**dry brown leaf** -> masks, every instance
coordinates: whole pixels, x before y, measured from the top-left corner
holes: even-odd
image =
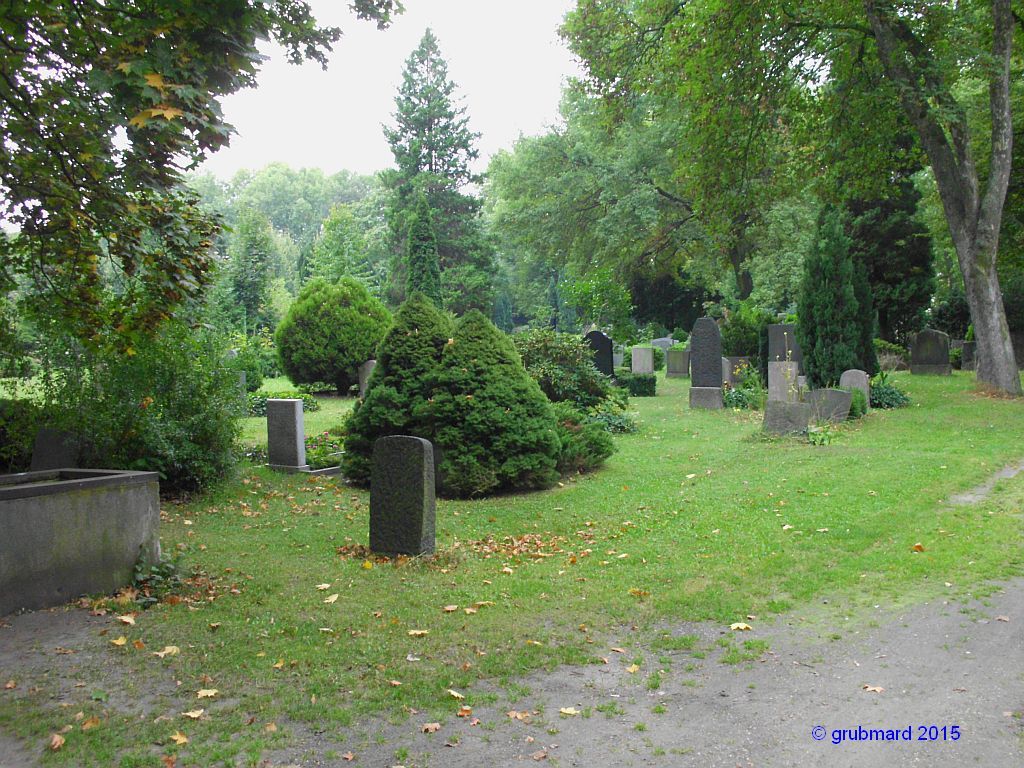
[[[741,622],[737,622],[730,625],[730,630],[735,631],[749,631],[753,628],[751,626],[745,623]]]
[[[639,671],[640,667],[635,663],[626,668],[626,671],[631,674],[634,674]]]
[[[285,664],[285,660],[282,658],[272,665],[272,668],[280,670],[284,668]]]
[[[862,686],[863,690],[870,693],[881,693],[885,690],[883,687],[866,684]]]
[[[408,635],[412,637],[421,637],[425,636],[429,634],[429,630],[416,629],[414,630],[408,630]]]
[[[198,719],[205,713],[205,709],[201,708],[187,711],[181,713],[182,716],[193,720]]]
[[[341,755],[342,759],[346,761],[354,761],[355,757],[354,753],[350,752],[346,752]]]
[[[175,731],[170,737],[174,742],[177,746],[183,746],[189,742],[188,737],[180,731]]]
[[[165,646],[163,650],[154,652],[153,651],[153,655],[158,657],[162,659],[168,656],[177,656],[180,652],[180,648],[176,646]]]
[[[445,605],[442,610],[447,613],[451,613],[458,610],[458,605]]]
[[[432,723],[426,723],[421,726],[421,732],[426,733],[434,733],[440,729],[441,727],[440,723],[434,722]]]
[[[137,639],[132,642],[133,647],[137,650],[142,650],[145,648],[145,644],[141,639]]]
[[[506,713],[509,718],[515,720],[523,722],[529,722],[531,717],[530,711],[523,711],[511,710]]]
[[[399,687],[403,684],[400,681],[396,680],[389,680],[389,685],[393,687]]]
[[[80,728],[84,731],[94,728],[100,725],[102,723],[98,717],[94,716],[83,721]]]
[[[14,680],[10,680],[5,683],[4,688],[6,690],[14,690],[17,686],[17,682]]]
[[[1004,622],[1008,622],[1010,621],[1009,616],[1004,615],[1000,615],[995,617],[995,621]]]
[[[581,713],[573,707],[565,707],[559,709],[559,714],[566,716],[575,716]]]
[[[265,732],[272,733],[276,732],[277,728],[276,723],[272,722],[268,722],[270,723],[265,724],[264,728]]]
[[[65,738],[59,734],[55,733],[51,735],[49,742],[48,748],[53,751],[57,751],[63,747],[65,743]]]
[[[547,758],[548,754],[545,750],[539,750],[531,754],[531,758],[535,761],[541,761]]]
[[[917,552],[921,552],[925,551],[924,545],[919,542],[913,545],[912,550],[912,551]]]
[[[130,614],[120,615],[117,618],[120,623],[130,626],[135,626],[135,620],[134,616]]]
[[[200,689],[197,693],[197,698],[201,699],[204,698],[213,698],[217,696],[219,692],[217,689]]]
[[[618,647],[612,647],[610,650],[613,652],[621,654],[625,654],[627,651],[623,649]]]
[[[109,642],[118,647],[124,647],[127,643],[127,637],[121,636]]]
[[[451,697],[457,700],[461,700],[466,697],[458,691],[452,689],[448,689],[447,692]]]
[[[328,583],[323,583],[316,585],[316,589],[320,591],[325,591],[329,589],[331,585]]]
[[[463,704],[456,713],[457,717],[469,717],[472,713],[472,708]]]

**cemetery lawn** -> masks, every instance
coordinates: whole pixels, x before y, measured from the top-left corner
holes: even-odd
[[[165,756],[177,755],[178,765],[250,765],[308,731],[368,733],[375,721],[452,722],[461,706],[512,709],[525,693],[516,681],[530,671],[562,664],[637,664],[637,691],[650,684],[658,662],[637,647],[693,621],[760,623],[796,616],[838,627],[868,604],[901,604],[940,594],[984,594],[987,581],[1022,573],[1024,476],[1000,482],[988,498],[972,506],[949,506],[944,499],[981,483],[1007,464],[1024,458],[1024,403],[979,395],[968,373],[949,378],[894,376],[914,399],[907,409],[879,412],[839,429],[829,446],[759,436],[760,412],[697,412],[687,408],[687,380],[659,378],[657,398],[631,400],[640,417],[639,433],[615,437],[619,450],[602,470],[542,493],[437,504],[438,555],[393,563],[367,555],[368,494],[328,478],[279,475],[246,464],[236,479],[200,499],[164,505],[162,537],[165,552],[178,553],[183,570],[199,574],[192,599],[139,612],[132,627],[116,620],[132,606],[115,606],[78,652],[94,654],[90,671],[62,676],[58,654],[49,672],[21,680],[18,669],[1,673],[19,679],[17,699],[0,691],[0,725],[42,751],[51,734],[72,723],[61,750],[46,754],[46,764],[161,767]],[[73,717],[79,711],[100,724],[84,731]],[[168,645],[181,651],[161,658],[152,654]],[[197,720],[180,714],[203,709]]]

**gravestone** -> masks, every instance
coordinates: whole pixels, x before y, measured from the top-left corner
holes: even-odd
[[[372,458],[370,500],[370,547],[372,551],[390,555],[419,555],[432,553],[435,548],[435,485],[433,447],[429,441],[418,437],[400,435],[379,438],[374,444]]]
[[[722,374],[721,379],[724,387],[727,383],[730,387],[734,385],[733,369],[729,358],[723,357],[722,356],[721,361]]]
[[[592,350],[594,355],[594,364],[598,371],[607,376],[612,376],[614,372],[613,349],[613,342],[606,334],[598,330],[593,330],[584,337]]]
[[[718,409],[723,407],[722,385],[723,381],[722,347],[720,330],[716,322],[710,317],[702,317],[695,322],[690,338],[690,352],[691,386],[689,400],[691,408]]]
[[[376,360],[371,359],[359,366],[358,371],[359,393],[359,397],[365,397],[371,375],[376,365]]]
[[[807,376],[801,375],[797,377],[797,387],[799,393],[803,393],[807,388]]]
[[[666,376],[670,378],[675,377],[685,377],[689,375],[689,350],[685,349],[671,349],[666,352]]]
[[[648,347],[634,346],[631,351],[631,372],[634,374],[649,374],[654,373],[654,351],[652,347]]]
[[[796,362],[802,371],[802,352],[796,337],[796,326],[792,324],[769,324],[768,329],[769,342],[768,357],[768,362]]]
[[[267,399],[268,463],[272,469],[289,472],[305,471],[309,469],[305,459],[305,447],[303,405],[302,399]]]
[[[799,401],[798,370],[798,364],[794,362],[779,362],[773,361],[768,363],[768,402],[786,402],[793,403]]]
[[[844,390],[827,388],[812,390],[806,394],[806,402],[810,406],[812,416],[816,422],[827,422],[840,423],[847,420],[852,402],[852,393]]]
[[[34,444],[30,466],[30,471],[37,471],[67,468],[74,468],[78,466],[81,447],[81,443],[78,436],[65,431],[44,427],[37,431]]]
[[[810,404],[801,402],[791,402],[780,400],[768,400],[766,404],[763,424],[763,428],[766,433],[778,435],[795,434],[803,434],[807,432],[812,413]]]
[[[962,351],[961,366],[963,370],[974,370],[976,363],[975,359],[976,353],[976,342],[972,341],[965,341],[963,344]]]
[[[949,337],[946,333],[932,329],[924,329],[917,334],[911,350],[911,374],[951,375],[951,367],[949,357]]]
[[[841,389],[848,390],[857,389],[863,392],[865,399],[866,407],[870,409],[870,386],[868,374],[864,371],[856,369],[851,369],[843,372],[840,378],[839,387]]]
[[[653,340],[650,344],[654,347],[657,347],[663,350],[663,352],[667,352],[675,343],[671,337],[661,337]]]
[[[613,349],[612,359],[613,357],[613,367],[618,368],[623,366],[625,353],[624,347],[618,346]]]

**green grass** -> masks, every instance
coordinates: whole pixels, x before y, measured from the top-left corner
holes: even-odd
[[[345,554],[368,540],[368,495],[331,479],[277,475],[252,466],[214,492],[185,505],[164,505],[163,547],[211,578],[216,600],[150,609],[131,628],[110,624],[110,632],[146,642],[145,651],[115,647],[97,633],[92,649],[108,677],[115,668],[126,690],[103,705],[86,699],[98,681],[76,690],[53,673],[23,682],[21,698],[0,695],[0,726],[38,745],[78,711],[104,713],[102,728],[69,731],[64,749],[47,757],[53,764],[160,766],[159,755],[178,753],[182,764],[258,763],[263,750],[287,742],[290,722],[325,728],[344,741],[345,727],[372,718],[401,719],[413,707],[424,721],[452,721],[459,704],[482,705],[477,682],[485,678],[511,690],[522,675],[561,664],[599,663],[620,627],[636,624],[653,648],[704,657],[690,636],[672,637],[674,623],[707,620],[726,626],[755,614],[753,638],[729,644],[738,661],[761,655],[758,622],[791,608],[813,618],[824,595],[838,616],[876,602],[890,604],[975,588],[985,581],[1021,572],[1024,476],[1000,484],[992,498],[976,507],[947,507],[940,500],[979,483],[1023,452],[1024,403],[977,396],[967,373],[950,378],[895,376],[914,398],[911,408],[877,412],[840,430],[830,446],[759,436],[760,413],[690,411],[685,380],[659,378],[659,396],[632,401],[640,416],[640,432],[615,438],[620,449],[603,470],[541,493],[437,504],[438,556],[392,563]],[[159,692],[142,719],[130,693]],[[178,713],[200,705],[208,709],[202,720],[184,720]],[[212,705],[196,701],[198,688],[220,690]],[[182,653],[160,660],[148,653],[169,644]],[[179,727],[191,742],[177,748],[167,739]],[[622,663],[644,654],[644,647],[630,647]],[[523,552],[522,536],[530,536],[535,552]],[[59,689],[72,708],[54,706]],[[619,705],[596,707],[612,717]],[[467,697],[456,703],[449,688]]]
[[[343,398],[332,395],[318,395],[317,399],[321,407],[318,411],[304,413],[304,429],[307,437],[327,431],[331,428],[342,424],[354,405],[356,399],[348,397]],[[242,429],[241,442],[244,447],[259,446],[265,448],[267,444],[266,417],[248,417],[240,420]],[[265,378],[260,390],[266,392],[278,392],[296,389],[287,377]]]

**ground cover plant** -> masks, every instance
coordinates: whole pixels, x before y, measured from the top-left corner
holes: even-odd
[[[659,396],[638,400],[640,431],[613,437],[619,449],[602,470],[543,492],[438,504],[438,555],[390,562],[367,553],[368,494],[330,479],[282,475],[246,465],[236,480],[190,503],[163,505],[163,550],[177,554],[185,588],[181,598],[140,612],[132,597],[97,605],[109,612],[83,645],[52,656],[54,668],[31,676],[5,670],[17,686],[0,692],[0,725],[42,754],[52,735],[71,724],[60,750],[46,754],[49,765],[162,767],[170,757],[180,765],[259,765],[264,755],[312,728],[365,739],[383,719],[438,722],[442,739],[468,723],[456,716],[460,708],[515,702],[519,676],[563,663],[649,664],[631,653],[631,637],[661,637],[664,627],[695,620],[760,623],[786,611],[839,623],[860,605],[972,590],[983,579],[1004,577],[1023,570],[1019,508],[1024,499],[1024,476],[1002,483],[991,498],[977,506],[951,507],[942,503],[956,491],[976,485],[1019,455],[1024,408],[1019,402],[978,395],[968,373],[947,377],[891,376],[912,395],[911,407],[873,412],[838,428],[829,446],[759,436],[761,415],[746,411],[695,411],[688,409],[686,380],[659,380]],[[727,664],[764,651],[737,640],[721,649],[688,642],[685,652]],[[72,678],[60,675],[61,663],[82,664]],[[684,675],[682,667],[658,674]]]

